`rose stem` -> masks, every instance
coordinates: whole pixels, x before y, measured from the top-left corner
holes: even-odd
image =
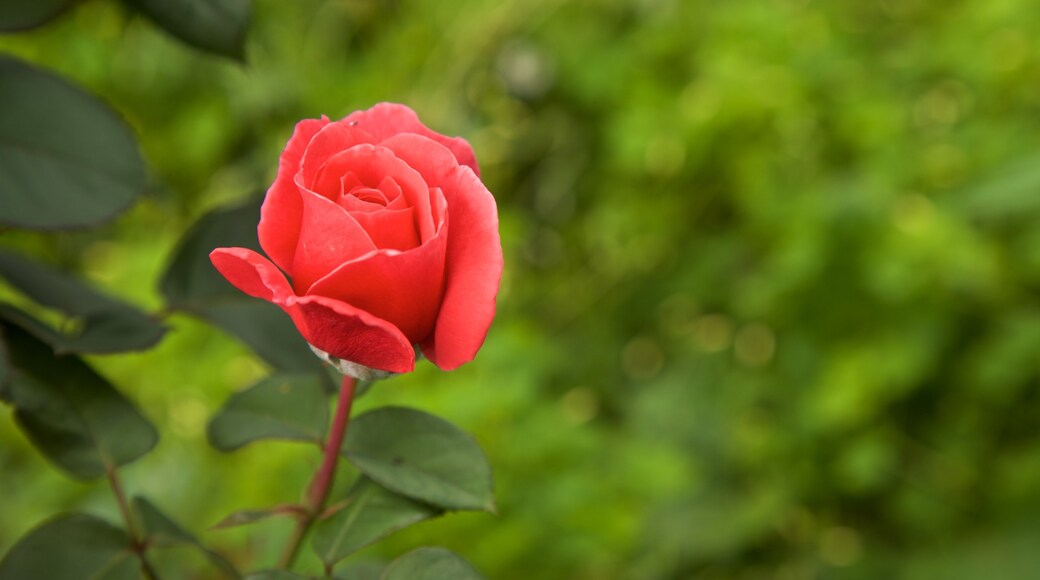
[[[146,557],[147,543],[141,537],[128,503],[115,467],[106,465],[106,474],[111,489],[116,499],[121,515],[132,541],[132,549],[139,557],[141,564],[141,571],[148,580],[157,580],[158,576]]]
[[[304,538],[315,521],[324,509],[335,475],[336,467],[349,420],[354,395],[355,379],[350,376],[344,376],[334,419],[330,432],[324,447],[324,460],[309,486],[306,499],[306,515],[298,521],[288,546],[280,561],[279,568],[288,569],[292,566]]]

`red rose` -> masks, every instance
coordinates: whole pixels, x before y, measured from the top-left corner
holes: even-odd
[[[492,319],[503,265],[495,200],[480,180],[474,153],[465,139],[445,137],[425,127],[409,107],[385,102],[337,121],[307,119],[299,122],[280,159],[277,175],[264,200],[258,231],[260,245],[271,260],[245,248],[218,248],[209,255],[214,265],[231,283],[247,294],[270,301],[287,312],[303,336],[319,354],[355,363],[343,365],[350,374],[364,375],[368,369],[399,373],[414,370],[416,344],[425,356],[442,369],[452,369],[471,360],[482,345]]]

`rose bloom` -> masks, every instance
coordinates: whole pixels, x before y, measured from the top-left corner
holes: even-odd
[[[473,150],[464,139],[443,136],[425,127],[411,109],[403,105],[383,103],[332,122],[325,117],[300,121],[280,158],[278,173],[263,202],[257,236],[268,259],[246,248],[218,248],[209,255],[216,269],[242,292],[274,303],[286,312],[315,352],[348,374],[361,378],[412,371],[418,349],[439,368],[449,370],[473,359],[484,340],[493,317],[503,264],[495,199],[481,182]]]

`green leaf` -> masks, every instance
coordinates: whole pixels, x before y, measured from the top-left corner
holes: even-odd
[[[331,566],[363,547],[409,525],[440,515],[441,511],[428,505],[400,496],[365,478],[361,478],[348,495],[346,506],[329,517],[319,522],[315,528],[312,545],[319,557],[326,565]]]
[[[197,545],[197,540],[188,532],[171,520],[149,501],[142,497],[136,496],[130,501],[133,511],[141,524],[145,536],[155,547],[167,547],[188,544]]]
[[[108,354],[122,352],[145,350],[155,345],[165,333],[166,328],[149,319],[137,319],[133,316],[125,316],[118,312],[99,312],[83,317],[68,318],[57,330],[26,313],[9,305],[0,304],[0,316],[24,328],[51,346],[58,355],[71,353],[86,354]]]
[[[160,288],[170,309],[186,312],[202,318],[237,337],[248,345],[262,358],[279,370],[294,372],[319,372],[323,364],[311,351],[287,315],[273,304],[247,296],[226,281],[210,263],[209,254],[216,247],[244,247],[260,251],[256,230],[260,215],[261,198],[254,198],[241,205],[212,212],[199,219],[182,237],[162,278]]]
[[[392,491],[445,509],[494,511],[491,469],[483,452],[473,438],[447,421],[419,410],[399,407],[384,407],[363,414],[352,421],[344,445],[344,455],[363,473]]]
[[[289,504],[268,508],[236,511],[228,515],[209,529],[213,530],[248,525],[267,519],[274,516],[285,516],[296,517],[304,514],[303,508]]]
[[[97,354],[146,349],[156,345],[167,329],[155,319],[134,307],[101,294],[80,280],[43,264],[29,260],[13,252],[0,251],[0,276],[12,286],[40,304],[60,311],[69,317],[68,323],[61,329],[53,329],[37,321],[27,314],[8,307],[0,311],[0,316],[13,320],[49,344],[59,353],[75,352]]]
[[[212,446],[222,451],[232,451],[250,442],[261,439],[282,439],[321,442],[326,431],[328,408],[324,387],[319,376],[311,375],[286,375],[269,376],[246,390],[233,394],[209,424],[208,437]]]
[[[108,567],[94,575],[90,576],[90,580],[140,580],[142,567],[140,560],[136,557],[125,557],[115,561]]]
[[[51,461],[76,478],[89,479],[104,475],[107,469],[131,462],[152,449],[158,440],[158,434],[150,422],[106,380],[78,358],[70,356],[55,356],[51,348],[24,330],[1,320],[0,324],[10,356],[12,371],[5,397],[13,407],[16,421],[36,447]]]
[[[390,563],[382,575],[381,580],[479,580],[483,578],[472,566],[459,556],[446,549],[437,547],[423,547],[404,554]]]
[[[131,540],[125,532],[100,519],[84,514],[68,514],[53,519],[34,529],[16,543],[0,562],[0,580],[22,580],[35,579],[58,580],[82,580],[86,578],[104,578],[108,580],[138,580],[139,564],[131,549]]]
[[[251,17],[251,3],[247,0],[125,0],[127,4],[139,10],[158,25],[182,41],[197,48],[243,61],[245,37]]]
[[[260,251],[257,234],[262,198],[254,197],[239,205],[215,210],[199,218],[182,236],[160,282],[160,290],[171,306],[179,309],[194,310],[216,299],[236,299],[244,295],[229,283],[218,273],[209,260],[209,255],[214,248],[224,246],[238,246]]]
[[[34,28],[46,23],[59,15],[72,4],[73,0],[4,0],[0,5],[0,32],[26,30]]]
[[[145,190],[146,174],[133,134],[115,112],[94,97],[57,76],[8,57],[0,57],[0,129],[0,225],[42,230],[63,229],[98,225],[126,209]]]
[[[241,298],[212,305],[197,312],[201,318],[239,338],[261,357],[276,369],[288,372],[320,372],[323,364],[319,358],[315,356],[287,315],[274,305],[242,294]]]
[[[227,576],[233,578],[240,578],[239,574],[232,564],[220,555],[202,545],[193,535],[186,531],[159,510],[145,498],[139,496],[132,499],[132,508],[142,526],[145,539],[149,541],[151,546],[160,547],[180,546],[185,545],[193,547],[199,550],[219,569]]]

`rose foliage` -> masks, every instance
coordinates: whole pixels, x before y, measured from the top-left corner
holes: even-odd
[[[369,387],[355,382],[413,370],[418,349],[441,369],[450,370],[475,358],[492,322],[503,264],[495,200],[480,180],[474,152],[466,141],[432,132],[405,105],[381,104],[333,123],[324,117],[300,122],[280,159],[277,175],[259,212],[258,242],[270,260],[256,252],[257,207],[251,202],[205,215],[184,234],[159,284],[166,303],[156,316],[101,292],[61,268],[38,261],[11,247],[0,252],[0,399],[27,441],[56,468],[79,481],[106,480],[122,521],[117,524],[89,513],[64,513],[38,523],[0,556],[0,580],[227,578],[305,578],[320,566],[326,577],[356,577],[363,572],[391,580],[416,577],[468,580],[481,577],[466,561],[442,548],[419,548],[387,562],[339,564],[363,548],[400,529],[456,510],[495,511],[490,464],[474,439],[450,423],[417,409],[395,406],[366,410],[351,421],[351,402]],[[271,366],[271,374],[229,397],[207,426],[209,444],[226,453],[265,438],[315,443],[324,456],[300,502],[236,511],[214,528],[248,525],[270,518],[291,517],[297,526],[273,570],[261,570],[254,554],[213,551],[151,501],[120,481],[123,467],[154,451],[162,432],[137,405],[82,356],[144,351],[159,344],[178,312],[194,315],[238,337]],[[145,190],[145,172],[132,129],[103,101],[60,76],[12,57],[1,57],[0,68],[0,228],[34,233],[100,225],[126,209]],[[130,3],[150,19],[193,46],[225,56],[240,56],[251,4],[234,0],[219,3],[224,9],[203,13],[145,0]],[[18,0],[0,7],[0,32],[36,27],[56,17],[71,3]],[[330,421],[330,375],[304,344],[345,374]],[[341,489],[332,485],[341,460],[352,462],[357,478]],[[194,561],[164,556],[166,548],[191,548],[203,556]],[[313,550],[309,563],[296,561],[307,540]],[[259,300],[240,294],[212,269],[209,260],[234,286]]]

